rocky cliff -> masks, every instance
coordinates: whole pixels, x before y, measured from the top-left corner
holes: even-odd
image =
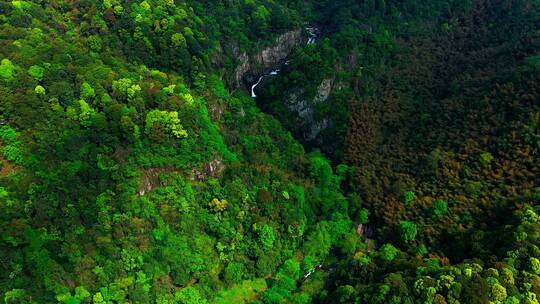
[[[332,91],[334,84],[334,78],[329,78],[323,80],[318,87],[315,97],[311,99],[305,97],[304,90],[300,88],[293,92],[288,93],[285,99],[287,106],[287,108],[297,115],[299,122],[298,130],[302,133],[300,138],[304,141],[316,141],[321,131],[325,129],[329,126],[330,122],[327,118],[317,119],[315,113],[316,112],[315,107],[319,104],[327,101]]]
[[[321,80],[314,95],[307,94],[304,87],[290,87],[280,95],[279,99],[292,115],[288,117],[295,121],[284,125],[289,126],[294,126],[293,134],[300,140],[311,145],[320,147],[324,150],[333,150],[333,148],[326,144],[321,133],[330,128],[335,123],[331,117],[322,117],[318,111],[317,107],[324,107],[325,103],[331,102],[331,93],[343,86],[335,79],[335,75]],[[316,32],[311,33],[303,29],[297,29],[284,33],[275,39],[272,45],[251,54],[238,52],[238,48],[233,49],[233,54],[237,57],[238,63],[233,75],[229,80],[229,86],[233,89],[244,88],[249,90],[251,85],[262,75],[268,74],[269,70],[277,70],[282,67],[294,48],[308,43],[308,38],[312,38],[311,43],[315,43]],[[268,77],[259,81],[263,91]],[[273,109],[268,109],[269,113],[273,113]],[[276,117],[280,120],[285,117]],[[309,28],[316,31],[316,28]]]
[[[239,62],[234,74],[234,79],[232,84],[233,90],[247,85],[255,81],[257,77],[265,72],[265,70],[279,66],[282,61],[289,55],[293,48],[306,43],[307,38],[302,29],[297,29],[283,33],[283,34],[278,37],[273,45],[265,48],[252,54],[240,53],[237,49],[233,51]]]

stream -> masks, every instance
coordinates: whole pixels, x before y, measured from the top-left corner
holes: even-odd
[[[267,74],[265,74],[259,77],[258,81],[251,86],[251,95],[252,99],[257,97],[255,91],[256,87],[260,84],[265,77],[278,75],[280,71],[279,67],[278,69],[272,70]],[[314,27],[309,27],[305,28],[306,32],[307,32],[308,40],[306,45],[310,45],[315,43],[316,42],[317,34],[317,29]],[[288,60],[283,64],[287,65],[291,64],[290,63],[290,60]]]

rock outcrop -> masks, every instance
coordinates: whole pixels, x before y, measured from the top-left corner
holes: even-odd
[[[253,54],[241,53],[237,50],[233,51],[237,57],[239,62],[234,74],[233,87],[235,89],[239,88],[245,85],[245,83],[252,83],[258,75],[263,74],[265,70],[279,66],[282,61],[289,55],[293,48],[303,44],[307,41],[305,34],[302,29],[296,29],[296,30],[285,32],[276,39],[273,45]]]
[[[158,187],[167,186],[161,178],[163,174],[169,174],[173,173],[180,174],[192,180],[200,181],[212,177],[217,177],[221,176],[225,169],[222,157],[218,156],[213,159],[205,163],[199,168],[194,168],[189,172],[172,167],[160,167],[145,169],[141,173],[138,191],[138,195],[142,196]]]
[[[323,80],[319,85],[315,96],[311,101],[304,97],[304,92],[301,88],[294,92],[292,92],[286,97],[287,106],[291,111],[297,114],[300,124],[300,129],[302,133],[302,139],[305,141],[312,141],[316,140],[321,131],[328,127],[331,122],[327,119],[317,120],[315,116],[315,106],[320,103],[325,102],[329,97],[332,91],[334,84],[334,79],[330,78]]]

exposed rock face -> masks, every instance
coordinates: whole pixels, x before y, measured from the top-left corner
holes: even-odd
[[[203,168],[201,169],[192,169],[192,171],[190,177],[191,180],[196,180],[200,181],[205,179],[209,177],[217,177],[221,175],[225,169],[225,166],[221,157],[218,157],[205,164]]]
[[[256,54],[255,59],[257,64],[261,65],[265,68],[269,68],[274,66],[282,60],[286,58],[293,48],[303,43],[305,39],[301,29],[298,29],[293,31],[287,32],[278,37],[274,46],[264,49],[261,53]]]
[[[304,93],[303,89],[299,89],[298,91],[290,93],[286,99],[287,101],[287,107],[293,112],[297,113],[299,121],[301,126],[303,139],[307,141],[312,141],[316,139],[320,132],[330,125],[330,121],[327,119],[317,120],[315,117],[315,107],[318,103],[325,102],[331,94],[333,86],[334,79],[330,78],[323,80],[318,87],[317,92],[313,100],[309,100],[303,97]]]
[[[333,84],[333,79],[331,78],[327,78],[329,79],[324,79],[318,87],[316,96],[315,96],[314,101],[315,105],[317,103],[323,102],[327,100],[332,90]]]
[[[250,71],[251,66],[250,61],[250,57],[245,53],[243,53],[239,55],[238,59],[240,63],[239,64],[236,69],[235,73],[235,77],[234,82],[235,80],[234,86],[235,88],[239,88],[241,86],[243,77]]]
[[[262,50],[254,54],[249,55],[245,53],[242,53],[238,55],[239,64],[235,71],[234,88],[238,88],[242,86],[245,79],[254,77],[254,75],[260,75],[266,70],[275,67],[289,55],[293,48],[305,43],[306,39],[302,29],[297,29],[284,33],[278,37],[273,45]],[[247,79],[250,83],[254,79]]]
[[[371,239],[374,237],[375,233],[375,227],[373,224],[369,223],[367,224],[359,224],[357,227],[357,234],[365,239]]]
[[[185,176],[190,179],[200,181],[212,177],[218,177],[224,172],[225,168],[222,158],[219,156],[203,164],[202,168],[194,168],[188,173],[173,167],[150,168],[143,171],[142,172],[137,195],[142,196],[160,186],[167,186],[161,178],[161,174],[179,174]]]
[[[138,191],[139,196],[141,196],[148,192],[149,192],[158,187],[163,186],[160,176],[163,174],[173,173],[175,172],[179,173],[181,172],[173,167],[165,167],[163,168],[151,168],[147,169],[142,172],[141,180]]]

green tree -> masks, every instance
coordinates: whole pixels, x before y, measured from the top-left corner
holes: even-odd
[[[11,127],[7,125],[0,127],[0,138],[4,146],[0,146],[2,150],[4,156],[7,160],[12,161],[18,164],[22,164],[23,160],[23,157],[21,149],[21,144],[18,138],[17,132]]]
[[[45,95],[46,93],[46,91],[44,87],[40,85],[37,85],[34,90],[37,95]]]
[[[95,52],[98,52],[102,50],[102,39],[97,35],[92,35],[88,37],[87,42],[88,45],[91,50]],[[108,1],[106,0],[103,2]]]
[[[235,262],[233,262],[228,264],[225,270],[225,278],[228,282],[233,283],[237,283],[241,282],[244,276],[244,268],[243,264]]]
[[[267,10],[265,6],[261,5],[260,4],[252,14],[254,23],[255,26],[258,31],[263,31],[267,29],[270,16],[270,12]]]
[[[91,100],[94,96],[95,98],[95,91],[89,83],[85,82],[83,82],[81,86],[80,93],[80,98],[84,100]]]
[[[538,275],[540,275],[540,260],[534,257],[530,257],[529,262],[529,267],[532,272]]]
[[[369,220],[369,210],[362,208],[359,213],[359,222],[362,224],[367,224]]]
[[[416,199],[416,196],[414,192],[412,191],[408,191],[404,194],[403,201],[405,205],[408,205]]]
[[[340,286],[336,291],[339,303],[350,303],[354,298],[355,293],[356,295],[356,291],[354,287],[350,285],[343,285],[345,286]]]
[[[180,120],[176,111],[171,112],[158,110],[152,110],[146,115],[145,133],[150,134],[153,129],[158,125],[166,129],[170,134],[176,138],[182,138],[188,135],[186,130],[184,130]]]
[[[386,261],[391,261],[397,256],[398,252],[398,250],[391,244],[384,244],[379,250],[379,254],[382,259]]]
[[[275,240],[275,236],[274,231],[272,227],[266,224],[264,225],[258,230],[259,240],[262,244],[266,251],[272,248]]]
[[[5,80],[9,80],[8,81],[13,79],[13,75],[16,69],[16,66],[8,59],[6,58],[1,60],[0,65],[0,77]]]
[[[206,299],[204,299],[197,288],[191,286],[189,287],[185,287],[180,290],[181,291],[176,292],[174,297],[175,301],[175,303],[182,304],[206,304],[208,303]]]
[[[45,69],[40,66],[36,65],[32,65],[28,70],[28,74],[35,79],[39,81],[41,81],[43,77]]]
[[[417,228],[415,224],[409,221],[400,221],[400,233],[401,237],[404,242],[409,243],[415,239],[417,234]]]
[[[183,48],[187,47],[187,43],[185,37],[180,33],[176,33],[171,36],[173,46],[177,48]]]
[[[440,199],[434,202],[432,211],[436,218],[437,217],[441,217],[447,213],[448,211],[448,205],[447,201]]]

